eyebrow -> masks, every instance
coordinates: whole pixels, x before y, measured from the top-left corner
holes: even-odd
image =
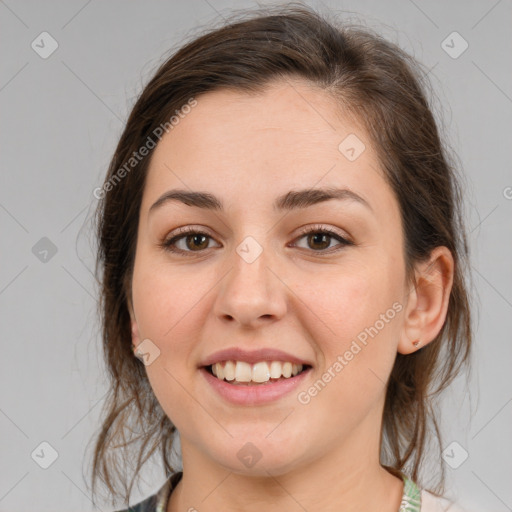
[[[362,197],[351,190],[331,187],[327,188],[320,188],[297,190],[293,190],[277,198],[274,203],[273,207],[275,211],[287,211],[304,208],[330,200],[348,200],[358,202],[373,212],[371,205]],[[170,201],[178,201],[183,203],[188,206],[217,211],[224,211],[224,206],[222,200],[207,192],[191,191],[180,189],[174,189],[166,192],[150,207],[149,213],[151,213]]]

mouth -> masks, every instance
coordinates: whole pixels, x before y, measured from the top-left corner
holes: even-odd
[[[202,367],[203,370],[219,381],[235,386],[262,386],[269,385],[280,382],[293,380],[300,375],[310,370],[313,366],[306,364],[299,364],[288,361],[260,361],[252,364],[242,361],[226,360]]]

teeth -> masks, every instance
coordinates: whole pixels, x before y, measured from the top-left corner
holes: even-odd
[[[279,379],[280,377],[289,378],[296,375],[302,371],[304,365],[287,362],[274,361],[270,362],[262,361],[252,365],[246,362],[240,361],[228,361],[221,363],[216,363],[211,366],[212,372],[218,379],[246,383],[252,382],[257,383],[263,383],[267,382],[271,379]]]
[[[212,371],[220,380],[224,379],[224,370],[221,364],[219,363],[215,363],[217,364],[212,365]]]
[[[224,378],[229,381],[231,381],[235,379],[235,363],[232,361],[227,361],[224,366],[223,371],[224,369]],[[217,363],[220,364],[222,363]]]
[[[282,366],[280,362],[278,361],[272,361],[270,367],[270,374],[271,378],[280,378],[282,373]]]
[[[270,373],[269,368],[267,362],[259,362],[254,364],[252,368],[252,380],[255,382],[267,382],[270,378]]]
[[[250,363],[242,362],[238,361],[236,364],[235,375],[235,380],[238,382],[250,382],[252,378],[252,371]]]

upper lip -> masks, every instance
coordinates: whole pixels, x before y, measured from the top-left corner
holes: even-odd
[[[209,366],[216,363],[229,360],[234,361],[243,361],[252,364],[262,361],[281,361],[312,366],[310,362],[283,351],[271,348],[265,348],[249,351],[244,350],[238,347],[233,347],[218,351],[208,356],[201,362],[200,366]]]

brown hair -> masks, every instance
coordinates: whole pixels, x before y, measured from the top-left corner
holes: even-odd
[[[434,341],[410,355],[397,355],[388,384],[383,417],[381,463],[394,474],[407,469],[414,480],[419,482],[430,434],[441,444],[435,401],[439,392],[449,384],[469,358],[472,336],[468,289],[463,277],[469,274],[469,252],[463,218],[461,188],[455,166],[450,163],[426,96],[427,77],[417,62],[398,47],[366,28],[329,21],[309,7],[295,3],[242,12],[243,19],[232,19],[190,41],[160,65],[133,107],[110,164],[96,214],[99,247],[96,264],[96,274],[101,286],[99,310],[102,320],[102,340],[111,386],[103,411],[103,423],[96,439],[92,471],[93,495],[97,478],[102,478],[112,496],[119,496],[118,480],[123,486],[126,503],[142,466],[159,447],[166,475],[174,472],[170,462],[174,426],[160,406],[147,379],[144,365],[133,355],[128,300],[131,295],[131,284],[140,207],[151,151],[128,170],[126,164],[163,124],[193,97],[224,87],[258,95],[271,81],[297,78],[320,88],[336,100],[342,109],[363,123],[377,151],[385,177],[395,194],[401,211],[407,279],[414,285],[414,264],[426,260],[435,246],[445,246],[451,251],[455,263],[453,284],[445,323]],[[128,491],[126,469],[134,470]],[[444,469],[436,489],[444,490]],[[137,458],[129,454],[130,445],[135,446]]]

